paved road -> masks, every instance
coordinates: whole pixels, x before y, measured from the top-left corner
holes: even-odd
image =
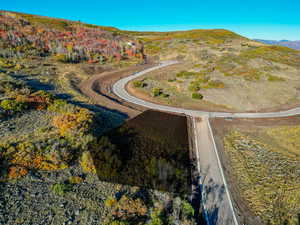
[[[265,113],[237,113],[211,112],[192,110],[181,108],[161,105],[145,101],[129,94],[126,90],[127,83],[151,71],[155,70],[178,63],[177,61],[165,61],[159,65],[134,74],[118,81],[113,85],[113,91],[116,95],[125,100],[132,103],[156,110],[179,113],[187,115],[192,117],[195,134],[194,140],[195,139],[198,162],[198,168],[201,178],[203,201],[208,225],[238,225],[238,220],[227,185],[226,181],[210,125],[209,121],[209,117],[257,118],[278,117],[285,117],[300,114],[300,107],[285,111]]]
[[[208,116],[204,116],[200,118],[193,118],[194,132],[195,137],[194,138],[196,145],[197,156],[198,166],[199,173],[201,177],[200,184],[202,187],[202,200],[204,207],[206,219],[209,221],[209,224],[224,225],[238,224],[234,208],[228,191],[227,190],[227,184],[221,167],[221,163],[216,152],[217,151],[208,119]]]
[[[264,113],[237,113],[215,112],[209,112],[196,110],[192,110],[175,107],[161,105],[145,101],[129,94],[126,90],[126,84],[132,80],[137,78],[151,71],[155,70],[171,65],[178,63],[177,61],[165,61],[160,63],[161,64],[134,74],[118,81],[113,85],[113,92],[119,97],[129,102],[149,108],[163,111],[181,113],[188,115],[195,116],[202,116],[207,115],[210,117],[225,117],[248,118],[256,118],[279,117],[283,117],[295,115],[300,113],[300,107],[289,110],[283,111]]]

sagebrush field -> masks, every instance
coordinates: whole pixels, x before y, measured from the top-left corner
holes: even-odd
[[[222,122],[218,119],[214,121],[216,134],[218,138],[224,147],[219,147],[224,150],[226,161],[226,167],[230,169],[230,175],[234,178],[242,199],[253,213],[261,218],[263,224],[298,224],[300,194],[299,190],[300,186],[300,153],[299,149],[300,141],[300,133],[299,118],[294,118],[257,120],[242,119],[235,122],[226,121]]]

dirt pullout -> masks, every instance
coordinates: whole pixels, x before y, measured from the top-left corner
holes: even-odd
[[[87,80],[81,83],[79,87],[82,93],[89,97],[98,104],[107,109],[121,113],[126,115],[127,117],[132,118],[136,116],[145,110],[145,108],[126,102],[118,97],[113,93],[112,88],[113,84],[118,80],[131,75],[136,72],[141,71],[154,65],[152,64],[142,65],[132,66],[122,69],[104,72],[94,76]]]
[[[225,153],[223,142],[223,139],[229,130],[233,128],[238,129],[245,129],[249,130],[258,129],[266,127],[284,126],[299,125],[300,121],[299,116],[292,116],[294,117],[272,118],[257,118],[253,119],[245,118],[223,119],[225,118],[211,118],[210,121],[211,125],[214,135],[215,140],[225,175],[233,200],[238,207],[239,211],[243,212],[243,218],[245,218],[244,224],[261,224],[260,218],[256,217],[245,201],[242,197],[239,191],[238,184],[235,177],[232,175],[234,174],[230,164],[230,160]]]

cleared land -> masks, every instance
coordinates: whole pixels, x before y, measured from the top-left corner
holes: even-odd
[[[257,216],[262,224],[282,224],[287,222],[287,224],[298,224],[300,194],[300,154],[299,149],[300,141],[300,121],[299,117],[289,117],[291,118],[271,119],[243,119],[225,120],[220,118],[212,119],[212,123],[218,146],[223,159],[223,164],[231,185],[235,199],[239,204],[243,211],[248,211],[254,214],[253,219]]]

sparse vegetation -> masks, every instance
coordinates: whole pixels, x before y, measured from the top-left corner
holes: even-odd
[[[182,107],[211,110],[211,106],[218,111],[221,109],[227,111],[228,109],[236,111],[261,110],[267,108],[279,108],[285,104],[298,103],[298,89],[300,80],[297,75],[300,71],[299,62],[300,52],[296,50],[290,49],[284,47],[270,46],[247,39],[223,30],[194,30],[196,31],[157,33],[138,33],[144,42],[146,51],[148,46],[159,46],[160,51],[156,53],[149,53],[164,59],[176,59],[182,63],[181,65],[172,66],[173,69],[165,69],[166,73],[161,73],[157,71],[147,75],[153,80],[148,81],[150,88],[141,89],[134,92],[141,97],[145,96],[145,92],[153,97],[151,88],[155,86],[167,91],[171,97],[167,99],[157,97],[152,99],[155,102]],[[192,93],[201,91],[206,98],[201,104],[192,98]],[[279,89],[279,81],[282,85]],[[263,97],[257,98],[258,94]],[[264,81],[270,81],[268,84]]]
[[[225,151],[229,158],[231,163],[233,175],[235,176],[242,195],[253,212],[261,217],[264,223],[273,224],[289,224],[293,225],[298,223],[298,217],[300,196],[298,191],[299,181],[298,177],[299,163],[299,152],[297,148],[299,137],[298,126],[294,127],[266,128],[258,134],[244,132],[236,130],[232,130],[224,139]],[[259,135],[264,138],[258,138]]]
[[[269,75],[268,77],[268,81],[275,82],[285,81],[285,79],[284,78],[272,75]]]

